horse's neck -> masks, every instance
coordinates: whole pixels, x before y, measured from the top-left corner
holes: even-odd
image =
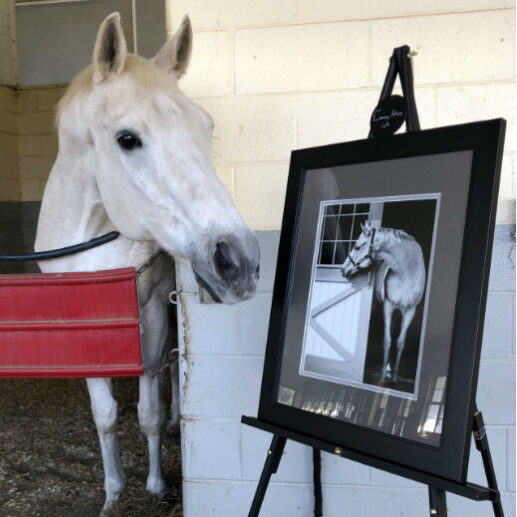
[[[99,234],[113,229],[102,203],[93,174],[88,169],[88,155],[73,157],[66,151],[60,151],[50,174],[43,198],[40,212],[36,242],[36,248],[65,246],[77,242],[87,240]]]
[[[408,263],[406,250],[410,251],[410,249],[415,245],[415,241],[408,239],[401,238],[396,240],[390,236],[388,232],[379,232],[378,230],[377,235],[378,242],[377,258],[383,261],[384,265],[396,273],[403,275],[407,274],[411,264]]]
[[[43,198],[39,216],[35,247],[36,251],[58,248],[86,241],[115,229],[108,216],[102,202],[95,178],[92,172],[92,160],[87,154],[75,156],[65,148],[61,149],[50,174]],[[129,240],[121,236],[116,240],[89,251],[40,264],[41,269],[45,271],[65,271],[107,269],[130,266],[138,266],[145,262],[156,251],[157,245],[152,241],[141,242]]]

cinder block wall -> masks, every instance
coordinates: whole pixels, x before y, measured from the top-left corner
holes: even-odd
[[[186,92],[215,117],[214,152],[218,172],[250,225],[259,232],[263,258],[260,291],[256,299],[231,307],[199,305],[196,286],[187,265],[178,264],[181,313],[180,330],[184,503],[185,517],[246,516],[271,437],[239,424],[241,413],[254,415],[257,411],[272,288],[290,150],[366,137],[369,119],[376,103],[392,49],[406,43],[419,53],[414,59],[417,104],[423,129],[501,116],[508,120],[497,228],[477,403],[484,410],[506,514],[515,516],[515,394],[514,278],[515,122],[514,1],[484,0],[366,2],[297,0],[249,2],[230,0],[208,3],[203,0],[169,0],[168,5],[168,32],[173,33],[185,12],[191,16],[195,34],[191,67],[181,84]],[[393,515],[411,517],[428,512],[426,487],[354,463],[323,454],[324,510],[325,517]],[[305,517],[312,516],[311,451],[291,442],[265,499],[262,517]],[[448,496],[452,516],[471,517],[490,515],[491,505]],[[485,483],[480,459],[473,451],[468,479]]]
[[[18,88],[17,121],[19,168],[22,201],[36,201],[41,199],[46,182],[56,156],[58,143],[55,121],[57,103],[66,90],[66,86],[62,85]]]
[[[57,130],[55,124],[56,105],[66,88],[63,84],[58,86],[26,87],[12,87],[0,86],[0,201],[41,201],[43,190],[57,153]]]
[[[509,122],[498,218],[501,223],[514,222],[515,176],[515,105],[514,92],[515,4],[514,0],[384,1],[355,2],[346,0],[281,0],[242,1],[168,0],[167,5],[169,35],[177,28],[183,15],[190,13],[195,34],[191,67],[182,82],[183,89],[213,115],[216,122],[214,148],[219,173],[231,190],[240,210],[255,229],[278,229],[280,224],[290,149],[363,138],[367,135],[370,116],[378,98],[392,49],[405,43],[418,53],[414,60],[416,99],[423,128],[504,116]]]

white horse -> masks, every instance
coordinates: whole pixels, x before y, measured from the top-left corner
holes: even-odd
[[[35,246],[36,250],[50,249],[85,241],[109,231],[118,230],[122,235],[113,242],[80,254],[40,263],[43,272],[86,271],[152,264],[138,279],[143,364],[147,371],[157,372],[164,363],[168,333],[167,308],[168,294],[172,288],[172,255],[189,260],[200,285],[217,302],[232,303],[249,298],[255,293],[259,270],[259,243],[237,211],[228,192],[217,177],[212,159],[211,140],[213,125],[212,118],[179,90],[176,80],[186,71],[191,51],[192,33],[189,19],[185,16],[178,31],[151,60],[128,54],[118,12],[105,18],[98,31],[92,64],[75,78],[59,105],[59,151],[43,196]],[[117,404],[113,397],[110,378],[87,379],[93,414],[99,437],[104,469],[106,497],[103,512],[117,499],[125,483],[116,436]],[[139,425],[149,441],[149,471],[146,488],[161,498],[166,488],[160,459],[161,439],[165,416],[161,394],[162,376],[145,374],[141,377],[138,410]],[[178,398],[177,379],[173,397]],[[177,414],[172,416],[178,425]]]
[[[381,383],[385,382],[388,371],[391,342],[391,323],[394,310],[399,310],[402,316],[401,327],[396,342],[397,349],[395,365],[393,371],[392,380],[397,383],[400,360],[405,346],[407,331],[415,315],[416,307],[421,301],[425,288],[426,275],[423,255],[421,247],[415,239],[404,231],[387,228],[374,228],[367,221],[362,227],[362,232],[341,268],[345,278],[350,278],[359,271],[367,268],[376,262],[380,263],[375,278],[375,296],[383,306],[384,326],[383,353],[383,365],[381,377]]]

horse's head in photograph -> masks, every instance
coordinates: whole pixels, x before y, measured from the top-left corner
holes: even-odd
[[[186,72],[191,52],[193,36],[189,18],[185,17],[175,35],[149,60],[128,52],[118,13],[108,15],[99,28],[95,44],[92,64],[77,76],[59,106],[60,145],[74,147],[86,156],[94,173],[102,203],[115,228],[131,240],[153,240],[171,255],[189,260],[199,283],[218,302],[231,303],[248,298],[255,293],[259,270],[259,249],[257,240],[236,209],[230,195],[216,175],[211,146],[213,122],[209,114],[182,93],[178,86],[178,79]]]
[[[376,231],[374,227],[370,225],[369,220],[364,223],[361,223],[361,234],[350,251],[341,269],[343,276],[348,279],[352,278],[357,273],[370,267],[374,260],[373,253],[374,240]]]

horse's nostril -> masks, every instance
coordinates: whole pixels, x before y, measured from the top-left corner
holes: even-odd
[[[260,265],[261,264],[257,265],[257,267],[255,271],[255,276],[256,274],[257,280],[260,276]]]
[[[234,258],[232,251],[227,243],[223,241],[216,244],[216,250],[214,256],[214,261],[216,269],[220,276],[227,281],[234,281],[239,275],[239,268]]]

